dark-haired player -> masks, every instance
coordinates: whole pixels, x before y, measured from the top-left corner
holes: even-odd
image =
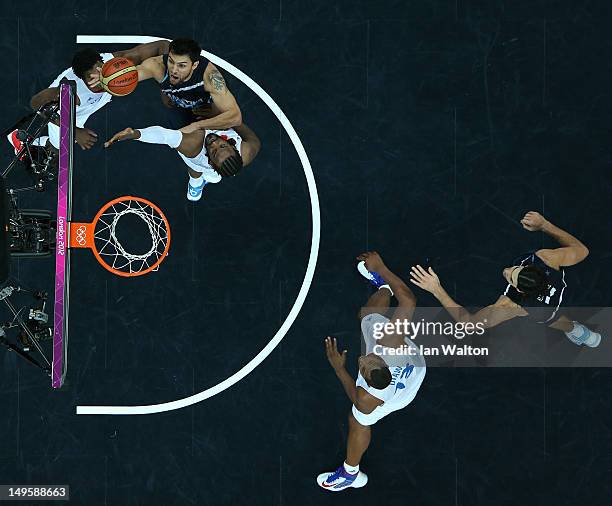
[[[259,138],[247,125],[242,124],[231,129],[225,130],[198,130],[188,133],[184,133],[180,130],[172,130],[157,126],[140,129],[127,128],[116,134],[104,144],[108,147],[116,142],[127,140],[138,140],[145,143],[164,144],[176,150],[188,166],[189,178],[187,198],[195,202],[201,198],[203,188],[208,183],[217,183],[224,177],[233,177],[245,166],[250,164],[260,151],[261,145]]]
[[[388,414],[403,408],[413,401],[423,381],[426,371],[425,361],[415,344],[403,334],[387,333],[377,334],[386,323],[410,321],[416,305],[416,298],[408,286],[386,267],[377,252],[367,252],[357,258],[359,272],[377,288],[359,314],[366,353],[358,358],[359,371],[356,382],[345,369],[346,351],[339,353],[336,338],[326,337],[325,344],[327,357],[353,405],[348,421],[349,427],[345,462],[335,471],[318,475],[317,482],[322,488],[332,491],[363,487],[368,481],[367,475],[359,470],[360,460],[370,444],[371,426]],[[385,316],[390,306],[390,298],[394,295],[399,303],[390,319]]]
[[[427,271],[419,265],[412,267],[411,282],[433,294],[447,310],[455,320],[463,322],[482,322],[489,328],[518,316],[526,316],[530,314],[526,308],[538,308],[534,313],[538,322],[563,332],[574,344],[596,347],[600,344],[601,336],[580,323],[571,320],[562,313],[562,304],[567,296],[567,283],[566,268],[578,264],[587,257],[589,252],[586,246],[572,235],[549,222],[539,213],[531,211],[524,216],[521,223],[526,230],[544,232],[558,241],[562,246],[555,249],[541,249],[519,257],[513,266],[503,269],[503,276],[508,284],[504,292],[495,303],[472,314],[453,300],[443,288],[438,277],[430,266]]]
[[[137,64],[152,57],[166,53],[170,42],[163,40],[154,42],[140,45],[127,50],[101,54],[93,48],[85,48],[75,53],[72,62],[72,66],[64,71],[51,83],[50,87],[43,90],[32,97],[30,105],[35,110],[48,103],[59,99],[59,83],[64,78],[76,81],[77,90],[76,123],[75,135],[76,141],[82,149],[90,149],[97,140],[97,134],[89,129],[85,128],[85,123],[90,116],[112,100],[112,95],[104,91],[98,83],[91,85],[87,83],[94,77],[99,76],[99,70],[105,62],[115,57],[125,57]],[[59,145],[59,127],[53,124],[49,124],[49,141],[57,149]],[[14,132],[8,137],[18,153],[20,147],[19,142]]]
[[[201,48],[197,42],[191,39],[175,39],[169,44],[167,54],[152,57],[145,60],[137,66],[140,81],[153,78],[160,84],[162,100],[169,109],[170,117],[170,128],[181,129],[185,134],[200,130],[225,130],[241,124],[242,120],[241,112],[234,97],[227,87],[224,78],[216,67],[201,55]],[[91,78],[90,85],[96,85],[99,81],[99,74]]]

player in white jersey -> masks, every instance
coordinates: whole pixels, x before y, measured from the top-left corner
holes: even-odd
[[[138,140],[145,143],[164,144],[176,150],[188,166],[189,179],[187,196],[189,200],[196,201],[201,198],[203,188],[208,183],[218,183],[222,178],[235,176],[243,167],[249,165],[260,151],[261,145],[259,138],[245,123],[228,130],[198,130],[187,133],[177,130],[166,129],[160,126],[154,126],[141,129],[127,128],[117,133],[104,144],[106,148],[119,141],[130,140]]]
[[[425,376],[426,364],[416,345],[404,335],[383,329],[385,324],[410,321],[416,306],[416,298],[408,286],[386,267],[377,252],[367,252],[358,257],[358,271],[378,289],[369,299],[366,305],[360,312],[361,326],[366,352],[358,358],[359,372],[356,382],[345,369],[346,351],[339,353],[336,338],[326,337],[325,344],[327,357],[353,405],[349,418],[349,430],[345,462],[335,471],[320,474],[316,482],[323,488],[332,491],[363,487],[368,481],[367,475],[359,470],[360,460],[370,444],[371,426],[388,414],[404,408],[414,400]],[[398,302],[390,320],[384,315],[390,310],[390,298],[394,295]]]
[[[75,140],[82,149],[90,149],[97,140],[97,133],[84,127],[88,118],[111,101],[112,95],[104,91],[100,85],[91,87],[86,83],[93,75],[97,75],[103,64],[114,57],[124,57],[130,59],[136,66],[149,57],[164,54],[168,49],[169,41],[162,40],[137,46],[127,50],[101,54],[91,48],[86,48],[79,51],[73,57],[72,66],[64,71],[50,84],[49,88],[44,89],[32,97],[30,105],[35,110],[48,103],[59,99],[59,83],[64,78],[76,81],[77,100],[75,126]],[[59,126],[49,123],[49,141],[57,150],[59,146]],[[18,141],[15,131],[9,135],[9,140],[18,152]]]

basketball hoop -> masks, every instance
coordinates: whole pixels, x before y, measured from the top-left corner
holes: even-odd
[[[123,196],[110,201],[99,210],[92,223],[82,223],[70,222],[69,227],[69,242],[70,248],[90,248],[99,263],[106,269],[114,274],[125,277],[141,276],[157,269],[166,256],[170,245],[170,227],[167,219],[161,210],[153,203],[143,198],[131,196]],[[116,236],[117,223],[126,215],[133,215],[143,220],[147,226],[151,239],[151,244],[147,252],[141,253],[131,253],[127,251]]]

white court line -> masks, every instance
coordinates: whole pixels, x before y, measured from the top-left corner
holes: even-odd
[[[305,301],[314,276],[320,241],[320,214],[318,194],[313,172],[305,150],[296,132],[288,119],[280,108],[264,90],[246,74],[221,58],[202,50],[202,55],[209,59],[212,63],[238,78],[265,102],[284,127],[296,150],[303,167],[307,182],[311,204],[312,226],[312,239],[308,264],[302,285],[292,308],[282,325],[270,341],[253,359],[227,379],[208,389],[188,397],[154,405],[120,406],[77,406],[76,413],[82,415],[91,414],[129,415],[158,413],[183,408],[205,400],[227,389],[248,375],[271,353],[284,337],[297,317]],[[137,44],[161,40],[163,38],[146,36],[90,35],[77,35],[77,44]]]

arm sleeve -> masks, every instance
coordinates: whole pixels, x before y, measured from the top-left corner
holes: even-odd
[[[181,144],[183,134],[178,130],[172,130],[164,128],[160,126],[153,126],[142,129],[138,129],[141,135],[138,140],[145,143],[164,144],[175,149]]]

